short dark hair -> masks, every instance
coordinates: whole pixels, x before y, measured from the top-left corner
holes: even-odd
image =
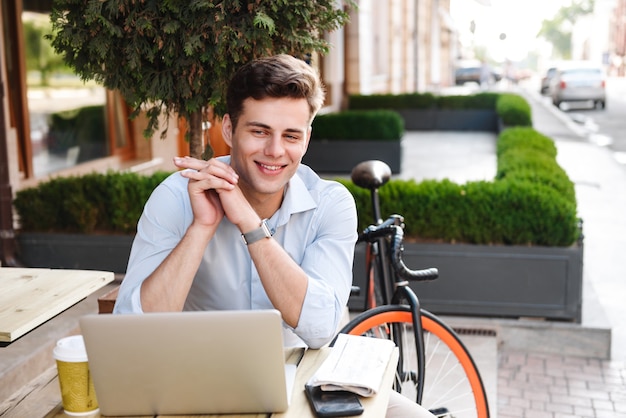
[[[227,110],[234,128],[243,110],[243,102],[249,98],[260,100],[267,98],[293,98],[298,99],[303,98],[307,100],[310,111],[310,123],[323,104],[325,96],[324,90],[318,73],[309,65],[302,60],[286,54],[281,54],[253,60],[240,67],[231,80],[227,90]]]

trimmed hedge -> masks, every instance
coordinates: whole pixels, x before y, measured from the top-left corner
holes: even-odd
[[[495,110],[505,126],[532,126],[531,108],[527,101],[519,95],[508,93],[502,93],[495,104]]]
[[[430,93],[411,93],[394,95],[390,94],[370,95],[351,95],[349,101],[349,110],[319,115],[312,121],[312,140],[400,140],[404,132],[404,120],[396,111],[402,109],[447,109],[452,110],[493,109],[499,117],[505,127],[514,126],[532,126],[531,111],[529,104],[520,96],[509,93],[495,93],[485,92],[472,95],[435,96]]]
[[[579,220],[577,216],[574,186],[556,160],[556,150],[553,141],[531,128],[510,128],[503,131],[498,138],[498,169],[496,179],[492,182],[483,181],[471,182],[462,185],[446,180],[439,181],[427,180],[418,183],[413,180],[392,180],[379,190],[382,214],[400,213],[405,217],[407,237],[422,240],[487,244],[569,246],[579,238]],[[369,192],[358,187],[348,180],[337,179],[348,188],[355,198],[359,215],[359,227],[364,228],[372,222]]]
[[[437,97],[431,93],[406,93],[404,94],[384,94],[362,95],[351,95],[349,98],[349,109],[354,110],[389,109],[406,109],[411,108],[422,109],[437,108]]]
[[[349,96],[349,109],[356,110],[387,109],[431,109],[435,108],[442,109],[494,109],[497,101],[500,96],[499,93],[484,92],[471,95],[454,95],[436,96],[431,93],[408,93],[395,95],[391,94],[353,95]]]
[[[482,244],[569,246],[580,237],[579,220],[576,215],[576,198],[573,184],[556,161],[556,148],[552,140],[529,127],[519,126],[505,129],[497,139],[497,173],[494,181],[470,182],[460,185],[447,180],[440,181],[428,180],[418,183],[412,180],[392,180],[380,190],[382,213],[402,213],[406,221],[406,236],[413,239]],[[18,191],[14,203],[23,231],[31,232],[134,233],[144,205],[154,188],[171,173],[161,172],[148,176],[131,173],[111,172],[104,174],[90,174],[79,177],[54,178],[35,187]],[[313,133],[320,139],[324,130],[337,133],[341,129],[351,132],[362,129],[357,135],[341,134],[342,138],[400,139],[403,121],[396,112],[387,110],[360,112],[352,111],[316,116]],[[516,114],[516,110],[530,114],[528,105],[519,95],[482,93],[467,101],[475,106],[486,106],[492,101],[504,114],[510,115],[510,124],[524,124],[530,120]],[[355,198],[359,215],[359,227],[364,228],[372,222],[369,192],[344,179],[337,179],[348,188]],[[461,106],[458,96],[448,96],[447,106]],[[375,132],[374,136],[365,136],[364,132]],[[382,126],[384,133],[378,133]]]
[[[41,183],[35,187],[19,190],[13,202],[21,224],[20,230],[27,232],[50,232],[83,233],[101,232],[110,233],[134,233],[144,205],[154,188],[171,173],[159,172],[146,176],[133,173],[109,172],[105,174],[96,173],[80,176],[60,177]]]
[[[532,126],[531,108],[524,98],[518,95],[510,93],[498,93],[484,92],[471,95],[434,96],[430,93],[414,93],[395,95],[351,95],[349,99],[349,108],[354,110],[389,109],[395,110],[406,109],[447,109],[456,110],[479,109],[493,109],[500,118],[505,126]]]
[[[402,138],[404,131],[404,122],[401,116],[396,112],[389,110],[349,110],[340,112],[317,115],[312,123],[312,132],[311,140],[331,139],[354,140],[381,140],[398,141]]]

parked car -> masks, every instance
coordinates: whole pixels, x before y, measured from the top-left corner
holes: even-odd
[[[480,84],[481,66],[472,66],[470,67],[465,67],[457,68],[455,72],[455,85],[462,85],[468,82],[474,82]],[[501,72],[492,69],[490,70],[491,78],[490,82],[497,82],[501,80],[502,76]]]
[[[557,69],[550,82],[549,93],[552,99],[553,104],[558,107],[562,102],[578,102],[591,101],[595,107],[605,108],[606,104],[606,93],[605,89],[606,83],[605,75],[603,69],[599,66],[587,63],[569,63]]]
[[[549,94],[550,82],[556,73],[557,69],[556,67],[550,67],[547,71],[545,76],[541,79],[541,85],[540,92],[543,96]]]

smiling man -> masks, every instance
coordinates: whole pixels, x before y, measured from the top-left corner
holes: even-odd
[[[147,203],[140,219],[127,270],[115,308],[116,313],[158,311],[275,308],[281,312],[285,325],[285,344],[321,347],[335,335],[348,299],[352,281],[352,261],[357,232],[355,201],[345,187],[336,182],[323,180],[300,162],[308,147],[312,120],[323,104],[324,93],[317,73],[303,61],[287,55],[279,55],[250,62],[235,73],[227,92],[227,110],[222,125],[224,139],[231,148],[231,155],[205,161],[187,157],[174,159],[175,164],[183,170],[172,175],[156,188]]]
[[[287,55],[279,55],[253,61],[245,65],[234,75],[227,92],[227,111],[222,126],[224,139],[231,148],[231,155],[205,161],[187,157],[173,159],[181,171],[173,174],[156,188],[146,204],[138,225],[125,277],[114,309],[114,313],[193,310],[277,309],[281,313],[284,324],[284,342],[286,346],[303,345],[314,348],[324,346],[336,335],[351,290],[353,253],[357,235],[357,218],[354,199],[344,186],[334,181],[323,180],[301,161],[309,144],[312,120],[323,104],[324,93],[317,73],[304,62]],[[388,416],[432,416],[401,395],[393,395]]]

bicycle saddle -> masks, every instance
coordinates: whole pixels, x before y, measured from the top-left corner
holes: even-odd
[[[358,164],[352,169],[351,176],[353,183],[360,187],[370,189],[376,189],[388,182],[391,176],[391,169],[387,164],[379,160],[368,160]]]

